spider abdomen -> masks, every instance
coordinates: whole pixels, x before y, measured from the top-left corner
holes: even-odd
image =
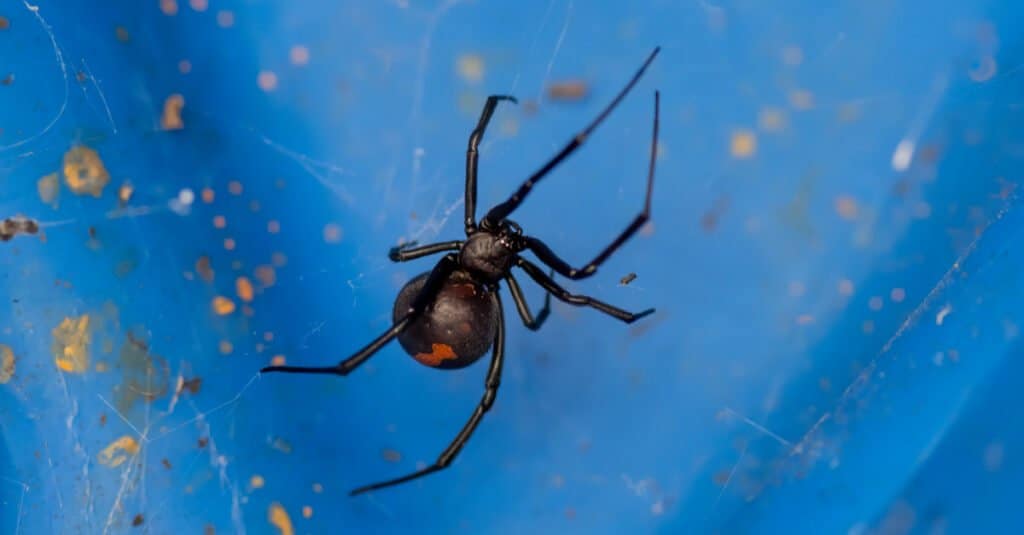
[[[455,271],[443,284],[441,288],[419,317],[410,324],[398,337],[399,343],[407,353],[420,363],[430,367],[445,369],[457,369],[471,365],[489,350],[496,335],[498,324],[497,304],[490,290],[485,286],[475,281],[465,271]],[[395,302],[393,317],[396,322],[407,312],[426,281],[430,273],[424,273],[408,282],[401,290]]]

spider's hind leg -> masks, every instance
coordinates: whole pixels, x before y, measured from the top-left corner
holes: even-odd
[[[397,321],[386,331],[358,352],[334,366],[318,367],[278,366],[270,366],[263,368],[260,372],[272,372],[347,375],[371,357],[385,345],[396,337],[410,325],[422,312],[428,303],[433,300],[447,278],[457,267],[457,260],[454,254],[448,254],[436,265],[407,313]]]

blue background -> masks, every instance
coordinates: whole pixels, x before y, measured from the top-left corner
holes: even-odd
[[[1024,467],[1019,329],[1024,291],[1024,216],[1016,199],[1024,148],[1020,7],[1012,1],[676,2],[414,2],[127,1],[107,3],[5,0],[0,6],[0,76],[14,75],[0,89],[0,217],[22,214],[42,221],[45,235],[0,243],[0,341],[17,356],[14,378],[0,387],[0,531],[7,533],[198,533],[278,533],[267,517],[274,503],[287,510],[296,532],[579,533],[1015,533],[1024,528],[1017,499]],[[506,296],[507,365],[497,404],[455,464],[444,474],[351,500],[349,488],[412,471],[444,449],[479,399],[486,365],[445,373],[418,366],[393,344],[348,378],[255,374],[277,354],[292,364],[327,365],[345,357],[388,326],[394,293],[431,262],[392,265],[385,252],[401,240],[448,240],[460,236],[465,142],[487,93],[514,93],[523,104],[500,107],[482,148],[480,198],[483,208],[498,202],[599,110],[657,43],[664,50],[643,81],[588,144],[536,190],[514,219],[578,264],[602,248],[641,208],[654,88],[662,91],[662,135],[652,226],[584,282],[566,286],[631,309],[658,307],[657,315],[632,326],[558,303],[542,332],[524,330]],[[56,208],[41,201],[36,186],[77,143],[97,150],[112,178],[100,199],[62,189]],[[52,331],[65,317],[91,317],[90,369],[66,374],[54,365]],[[147,342],[162,391],[120,407],[117,400],[138,387],[139,372],[117,358],[129,335]],[[583,79],[591,93],[576,103],[548,99],[549,82]],[[100,451],[124,435],[141,445],[116,468],[100,463]],[[183,130],[161,129],[164,101],[176,92],[184,97]],[[255,299],[245,310],[234,289],[240,275],[257,283]],[[239,306],[225,317],[210,311],[214,296],[230,296]],[[117,211],[116,189],[128,180],[136,189],[126,211]],[[206,283],[194,267],[201,256],[210,258],[216,276]],[[175,394],[177,381],[202,377],[199,392]],[[477,79],[459,70],[468,56],[484,69]],[[308,50],[307,65],[289,59],[295,45]],[[527,299],[537,308],[543,294],[527,283]],[[323,239],[326,226],[341,229],[340,243]],[[260,72],[274,73],[276,86],[260,88]],[[175,201],[184,189],[196,196],[190,207]],[[272,286],[258,280],[274,265]]]

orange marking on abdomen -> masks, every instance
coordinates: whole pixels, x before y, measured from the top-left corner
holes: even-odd
[[[431,353],[418,353],[414,355],[414,358],[421,363],[428,366],[435,367],[439,366],[443,361],[458,358],[451,346],[446,344],[433,343]]]

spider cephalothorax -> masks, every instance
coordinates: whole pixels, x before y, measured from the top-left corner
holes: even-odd
[[[658,132],[659,94],[655,92],[654,120],[644,208],[621,234],[589,263],[578,269],[564,261],[539,239],[525,235],[521,227],[506,218],[520,205],[536,184],[583,144],[637,82],[658,53],[656,47],[630,81],[595,119],[548,162],[524,181],[512,196],[489,210],[478,224],[476,218],[478,146],[498,103],[503,100],[515,102],[511,96],[497,95],[488,97],[480,118],[468,141],[465,192],[465,239],[420,246],[414,244],[393,248],[388,255],[392,261],[403,262],[442,252],[447,252],[433,269],[414,278],[400,290],[393,309],[393,325],[360,351],[336,365],[326,367],[269,366],[263,372],[320,373],[347,375],[396,337],[404,350],[421,364],[440,369],[464,368],[494,348],[485,383],[485,391],[476,409],[457,436],[432,465],[401,477],[357,488],[352,494],[400,484],[446,468],[468,440],[496,398],[504,359],[504,319],[498,284],[505,281],[526,328],[537,330],[548,316],[551,295],[571,305],[591,307],[627,323],[631,323],[652,313],[653,309],[632,313],[588,296],[572,294],[556,283],[551,276],[519,254],[528,250],[560,276],[578,280],[589,276],[649,220]],[[543,308],[533,317],[512,271],[516,266],[547,291]]]

